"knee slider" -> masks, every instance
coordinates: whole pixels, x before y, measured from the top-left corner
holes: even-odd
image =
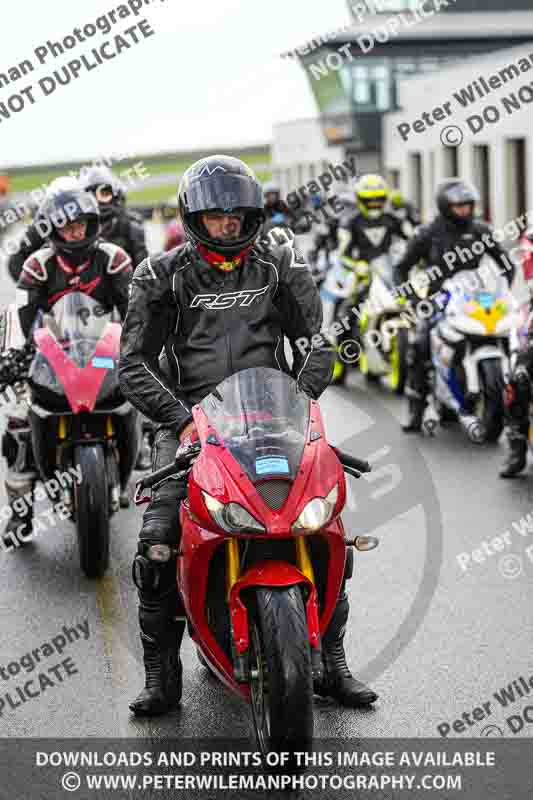
[[[168,584],[175,580],[177,550],[172,546],[158,542],[141,541],[138,546],[138,552],[134,559],[132,567],[132,577],[134,584],[141,593],[157,593],[164,589],[168,589]]]

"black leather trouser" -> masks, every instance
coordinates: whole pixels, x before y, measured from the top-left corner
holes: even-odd
[[[139,536],[138,551],[134,563],[135,582],[139,592],[139,620],[142,636],[164,648],[173,625],[176,615],[180,615],[181,608],[176,581],[176,563],[177,557],[174,553],[167,562],[152,561],[146,557],[149,546],[157,544],[166,544],[178,549],[180,538],[179,510],[181,501],[186,496],[187,484],[184,480],[168,482],[152,493],[152,498],[144,514],[143,523]],[[175,432],[166,428],[160,428],[156,432],[152,457],[152,470],[157,470],[174,461],[179,444]]]
[[[431,320],[418,319],[414,328],[409,331],[409,340],[407,352],[407,370],[406,395],[422,401],[426,399],[429,389],[428,375],[431,364],[430,341]]]
[[[505,423],[510,433],[522,437],[527,437],[529,430],[529,412],[531,397],[531,382],[533,378],[533,342],[530,342],[528,350],[519,353],[511,375],[505,389],[504,404]]]

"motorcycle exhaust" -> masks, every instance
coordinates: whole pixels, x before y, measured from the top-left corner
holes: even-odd
[[[486,437],[486,431],[485,427],[481,421],[477,416],[469,414],[461,414],[459,417],[459,421],[463,429],[472,443],[477,444],[484,444]]]

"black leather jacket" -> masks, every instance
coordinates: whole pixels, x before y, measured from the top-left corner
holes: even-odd
[[[515,266],[500,245],[490,238],[492,227],[483,221],[475,219],[466,225],[457,225],[451,220],[439,214],[431,224],[421,227],[410,241],[406,253],[395,268],[395,284],[402,284],[407,280],[410,269],[419,262],[431,268],[429,273],[430,281],[429,292],[432,294],[439,291],[444,281],[455,272],[477,269],[484,254],[494,259],[511,285],[515,271]],[[472,250],[472,245],[477,242],[483,243],[483,251],[476,255]],[[473,255],[470,259],[468,252]],[[455,248],[461,248],[460,252]],[[480,250],[478,245],[475,249]]]
[[[178,432],[192,419],[191,408],[213,390],[222,380],[243,369],[262,366],[278,369],[294,376],[303,390],[314,399],[318,398],[331,380],[334,362],[334,350],[323,340],[310,342],[322,327],[322,306],[309,269],[302,256],[289,245],[271,246],[262,241],[254,246],[240,265],[232,271],[224,273],[205,261],[189,243],[145,261],[135,269],[127,315],[122,334],[119,379],[123,395],[147,417]],[[293,368],[289,370],[284,351],[284,335],[293,346]],[[310,344],[306,351],[302,345],[302,340]],[[163,347],[166,357],[159,358]]]
[[[122,249],[111,243],[99,241],[95,246],[88,262],[78,267],[70,265],[66,259],[56,253],[53,246],[44,247],[29,257],[23,266],[17,288],[26,294],[18,297],[19,315],[22,331],[27,339],[39,310],[48,311],[58,299],[71,292],[83,292],[96,300],[110,311],[116,306],[123,320],[125,316],[128,302],[128,287],[132,273],[131,259]]]
[[[102,238],[122,248],[130,256],[134,268],[149,255],[146,246],[144,228],[141,220],[132,212],[126,210],[107,224],[102,226],[101,233]],[[34,226],[30,225],[26,230],[19,243],[19,250],[10,257],[7,264],[10,275],[15,283],[19,280],[23,265],[30,256],[47,245],[45,241]]]
[[[134,267],[140,264],[148,255],[146,244],[144,227],[142,219],[132,211],[125,209],[122,213],[113,218],[110,223],[102,226],[101,234],[102,238],[119,246],[130,256]]]

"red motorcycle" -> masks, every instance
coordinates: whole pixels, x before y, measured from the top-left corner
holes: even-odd
[[[343,578],[347,545],[363,550],[375,547],[378,540],[363,536],[347,542],[340,516],[346,497],[344,471],[358,478],[370,465],[341,452],[327,443],[318,403],[306,396],[291,377],[275,369],[255,368],[242,371],[225,380],[192,411],[200,442],[178,452],[176,461],[137,483],[136,503],[148,502],[142,490],[162,485],[165,480],[188,477],[188,497],[180,507],[182,534],[177,564],[177,584],[191,635],[197,646],[201,661],[229,688],[251,704],[258,745],[262,753],[312,750],[313,726],[313,682],[322,678],[321,638],[331,618]],[[162,560],[170,558],[170,547],[157,545]]]
[[[89,578],[103,575],[109,561],[110,516],[119,510],[120,487],[126,487],[134,465],[139,445],[138,413],[121,395],[118,383],[118,366],[121,325],[113,321],[113,315],[92,298],[81,292],[72,292],[61,297],[37,323],[33,335],[36,351],[27,379],[31,394],[28,413],[34,461],[47,492],[59,474],[76,474],[79,479],[63,489],[61,499],[69,510],[77,528],[81,568]]]

